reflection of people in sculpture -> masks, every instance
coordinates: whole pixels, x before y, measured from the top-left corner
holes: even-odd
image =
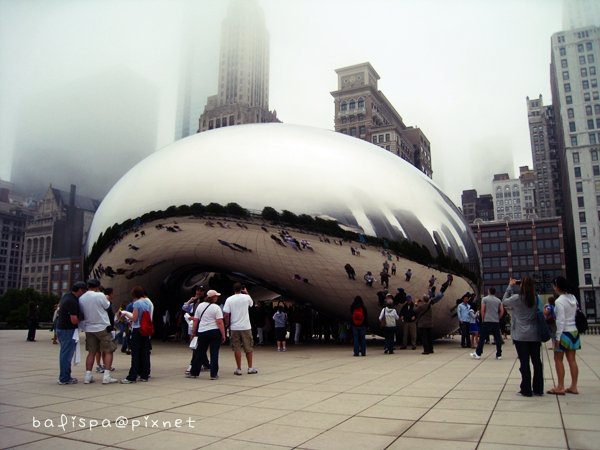
[[[372,287],[375,280],[375,279],[370,271],[368,271],[363,277],[365,281],[367,286]]]
[[[344,267],[347,273],[349,279],[355,280],[355,271],[353,267],[348,263],[344,266]]]
[[[405,276],[405,281],[409,282],[411,280],[412,274],[412,270],[410,268],[406,271]]]
[[[385,286],[386,289],[389,289],[389,280],[390,276],[388,272],[384,270],[380,273],[381,280],[380,278],[380,281],[382,286]]]
[[[434,286],[436,279],[434,275],[432,275],[429,280],[429,288],[432,288]]]

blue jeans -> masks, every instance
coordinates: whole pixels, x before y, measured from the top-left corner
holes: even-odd
[[[56,331],[59,343],[60,343],[59,360],[59,382],[68,382],[71,378],[71,364],[76,347],[76,342],[73,338],[74,333],[74,329],[57,329]]]
[[[364,357],[366,354],[366,326],[353,326],[353,335],[354,351],[354,355],[358,356],[361,352]]]
[[[502,335],[501,337],[500,327],[498,322],[482,322],[481,327],[480,335],[481,337],[475,352],[477,355],[481,356],[483,351],[484,341],[484,337],[489,336],[489,334],[493,334],[496,346],[496,357],[502,356]]]

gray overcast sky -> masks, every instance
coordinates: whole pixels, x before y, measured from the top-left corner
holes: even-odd
[[[492,174],[507,171],[514,175],[519,165],[531,164],[525,97],[543,95],[545,104],[551,103],[549,73],[551,33],[561,30],[561,0],[262,0],[270,36],[270,106],[284,122],[333,129],[333,99],[329,93],[337,88],[335,69],[369,60],[380,75],[379,87],[409,125],[421,127],[432,143],[434,179],[457,205],[462,190],[474,187],[481,193],[490,193]],[[133,159],[122,163],[123,171],[145,155],[172,142],[178,79],[185,42],[193,41],[199,80],[204,95],[216,94],[219,30],[227,2],[215,0],[0,0],[0,179],[11,179],[11,161],[24,152],[33,153],[39,163],[39,154],[61,149],[59,160],[73,154],[101,154],[127,140],[132,126],[152,135],[149,139],[126,144],[122,152],[137,145],[153,147],[135,150]],[[72,177],[52,171],[45,174],[54,185],[67,189]],[[102,188],[88,188],[75,178],[82,194],[103,195]],[[128,124],[119,114],[138,114],[136,123]],[[193,31],[184,25],[192,17]]]

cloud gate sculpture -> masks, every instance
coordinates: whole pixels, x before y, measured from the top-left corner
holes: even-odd
[[[190,294],[191,286],[199,280],[218,284],[223,278],[245,280],[254,299],[281,297],[310,307],[334,319],[350,321],[349,305],[357,294],[362,296],[368,309],[371,329],[378,331],[379,294],[384,290],[385,275],[381,278],[384,263],[397,266],[397,275],[390,275],[388,290],[395,295],[400,288],[415,297],[428,293],[431,276],[438,293],[446,280],[444,299],[434,306],[434,335],[439,337],[457,328],[455,301],[467,291],[475,291],[479,282],[480,260],[475,240],[457,208],[428,177],[400,158],[368,142],[326,130],[282,124],[258,124],[222,128],[182,139],[144,159],[120,179],[103,201],[91,226],[87,247],[87,271],[100,278],[104,286],[114,287],[117,301],[126,300],[132,285],[140,284],[146,288],[158,309],[175,311]],[[369,271],[375,277],[374,286],[368,286],[363,277]],[[410,267],[413,276],[408,282],[404,274]],[[356,279],[350,279],[348,265],[353,269]]]

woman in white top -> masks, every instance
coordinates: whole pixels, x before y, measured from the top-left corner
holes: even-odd
[[[194,314],[194,321],[192,338],[198,336],[198,342],[192,358],[192,366],[188,377],[195,378],[199,375],[201,367],[202,355],[206,355],[207,350],[210,348],[210,379],[214,380],[218,379],[218,371],[219,367],[218,362],[220,345],[225,342],[226,337],[223,319],[223,313],[220,307],[216,304],[221,294],[214,290],[209,290],[206,295],[206,300],[198,305]]]
[[[577,300],[571,293],[571,288],[567,280],[563,277],[558,277],[553,280],[553,288],[558,297],[555,301],[556,331],[553,342],[554,346],[554,359],[557,376],[557,385],[546,393],[565,396],[565,393],[578,394],[577,384],[578,378],[578,368],[576,360],[576,350],[581,349],[581,343],[575,320],[577,309]],[[568,363],[571,376],[571,386],[565,389],[564,383],[565,373],[565,369],[563,359],[565,355]]]

